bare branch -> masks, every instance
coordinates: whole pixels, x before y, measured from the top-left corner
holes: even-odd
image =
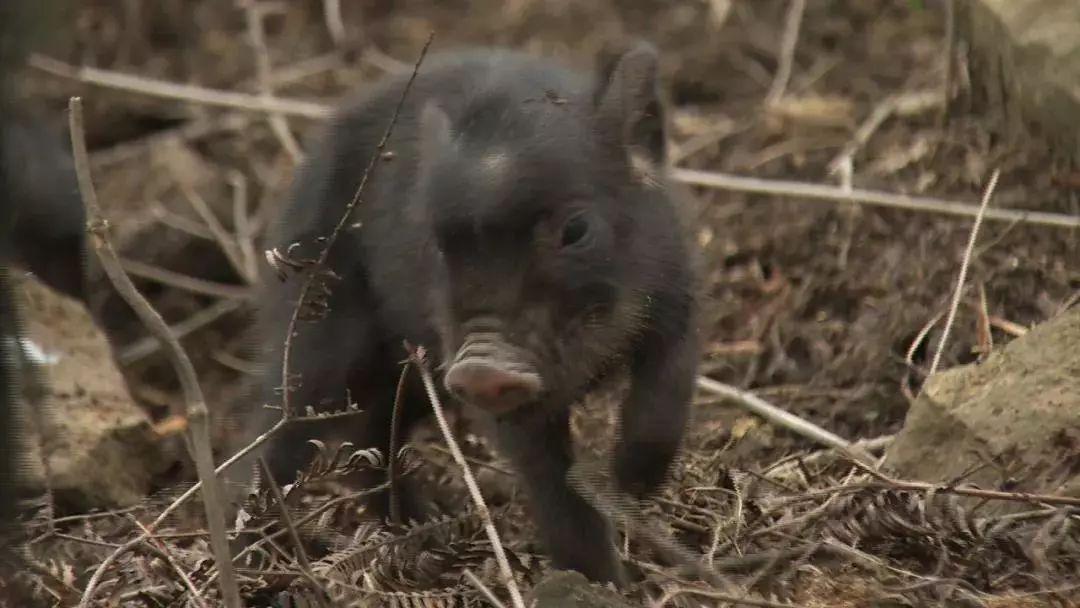
[[[184,396],[185,411],[173,413],[186,416],[189,421],[188,447],[203,483],[203,500],[211,536],[211,543],[216,560],[224,564],[220,584],[226,608],[241,608],[239,589],[231,564],[220,485],[214,471],[207,418],[208,414],[204,398],[192,364],[186,353],[163,319],[137,290],[123,269],[119,258],[107,237],[107,223],[98,203],[90,172],[89,157],[86,148],[81,99],[73,96],[69,105],[69,126],[79,190],[86,208],[88,230],[95,250],[106,274],[118,292],[133,309],[147,328],[165,345],[180,382]],[[88,606],[95,588],[88,586],[80,603],[81,608]]]
[[[131,259],[120,259],[121,267],[127,274],[151,280],[197,294],[229,299],[247,299],[251,297],[251,292],[249,288],[243,286],[214,282],[172,271]]]
[[[244,302],[238,299],[223,299],[212,305],[199,311],[180,322],[171,326],[170,331],[179,339],[195,331],[240,308]],[[123,366],[130,365],[160,350],[161,342],[155,337],[149,336],[140,339],[120,350],[117,356],[117,361]]]
[[[254,54],[256,77],[260,94],[266,99],[273,98],[273,86],[271,80],[272,69],[269,49],[266,43],[263,19],[264,14],[256,0],[238,0],[238,4],[242,7],[245,13],[248,36]],[[303,153],[284,116],[278,112],[271,112],[268,118],[272,131],[292,160],[297,163],[302,159]]]
[[[846,203],[859,203],[885,207],[973,218],[979,216],[979,206],[931,198],[912,196],[860,189],[845,190],[837,187],[811,183],[780,180],[771,180],[713,172],[677,168],[672,170],[672,178],[686,184],[718,189]],[[1080,228],[1080,217],[1046,212],[1005,209],[987,209],[984,214],[984,220],[1003,221],[1062,228]]]
[[[483,582],[470,570],[466,568],[463,572],[465,578],[496,608],[506,608],[505,606]]]
[[[400,459],[398,455],[401,430],[400,429],[404,394],[407,384],[408,372],[410,365],[402,365],[402,369],[396,389],[391,419],[387,473],[388,477],[391,521],[397,524],[402,523],[400,496],[400,489],[398,485],[400,474]]]
[[[235,236],[243,263],[247,273],[253,283],[258,281],[259,275],[258,257],[254,245],[255,233],[248,214],[248,201],[249,193],[247,181],[242,173],[238,171],[230,171],[228,179],[233,189],[233,219]]]
[[[32,55],[28,62],[30,66],[51,74],[89,84],[179,101],[257,112],[275,113],[317,119],[327,118],[331,110],[329,106],[318,102],[277,98],[269,98],[241,93],[211,89],[192,85],[181,84],[91,67],[78,67],[41,55]]]
[[[705,377],[698,377],[697,386],[705,391],[731,399],[744,408],[774,423],[819,443],[841,451],[858,460],[873,466],[874,458],[844,439],[803,419],[797,417],[769,403],[750,393]]]
[[[766,98],[766,103],[770,105],[779,101],[785,93],[793,70],[794,58],[806,4],[806,0],[790,0],[789,8],[786,16],[785,25],[778,62],[778,68],[771,86]]]
[[[323,12],[328,32],[336,48],[340,48],[346,43],[346,31],[341,12],[341,4],[340,0],[323,0]]]
[[[255,278],[249,272],[239,251],[239,245],[224,227],[211,209],[207,202],[188,181],[174,175],[177,183],[184,197],[206,225],[224,255],[237,274],[248,284],[254,283]]]
[[[385,131],[362,174],[356,191],[351,201],[346,205],[337,224],[327,239],[314,266],[308,270],[298,296],[296,305],[289,320],[284,340],[281,382],[283,419],[292,416],[289,389],[291,350],[302,308],[321,271],[325,266],[331,250],[344,228],[349,222],[354,210],[360,202],[367,184],[397,123],[400,113],[434,37],[433,31],[422,48],[409,79],[406,83]]]
[[[432,376],[426,362],[422,347],[410,354],[410,359],[419,371],[440,430],[455,462],[461,470],[472,501],[482,520],[496,559],[515,608],[524,608],[524,602],[515,580],[503,547],[490,513],[464,455],[455,439],[444,414]]]
[[[941,337],[930,368],[929,375],[933,376],[937,370],[958,310],[978,233],[990,200],[997,185],[1000,175],[1000,169],[995,169],[985,190],[979,210],[971,230],[969,240],[965,251],[952,301]]]
[[[895,479],[888,476],[857,461],[851,460],[855,465],[882,483],[894,489],[924,492],[933,492],[950,494],[994,500],[1000,500],[1038,504],[1080,507],[1080,497],[987,490],[970,487],[961,487]]]

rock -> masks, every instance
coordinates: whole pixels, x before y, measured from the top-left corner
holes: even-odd
[[[1034,128],[1042,136],[1059,145],[1064,156],[1080,160],[1080,132],[1075,128],[1076,117],[1080,115],[1080,3],[1075,0],[973,0],[956,5],[963,8],[959,16],[960,33],[971,45],[970,66],[976,103],[985,103],[987,109],[1003,112],[1006,123],[1013,129]]]
[[[581,573],[570,571],[555,571],[547,576],[531,590],[525,601],[526,605],[535,608],[632,608],[633,606],[617,593],[601,586],[591,584]]]
[[[16,417],[28,431],[22,435],[22,487],[40,491],[46,471],[57,503],[63,509],[84,510],[95,507],[119,507],[133,504],[148,495],[152,476],[170,463],[164,443],[156,436],[149,419],[133,400],[112,356],[109,344],[81,302],[62,295],[28,276],[13,272],[15,300],[23,318],[22,346],[27,360],[38,368],[39,374],[22,373],[24,386]]]
[[[1080,309],[1074,309],[1040,325],[990,355],[984,362],[951,369],[931,377],[909,412],[904,427],[887,452],[886,464],[903,477],[931,482],[949,482],[960,479],[984,488],[999,488],[1014,491],[1080,496],[1080,356]],[[1000,511],[1014,507],[1027,508],[1031,505],[991,503],[986,508]]]

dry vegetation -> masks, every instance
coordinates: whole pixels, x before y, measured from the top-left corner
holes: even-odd
[[[93,179],[124,268],[181,339],[212,411],[215,446],[240,422],[224,414],[245,388],[249,288],[259,272],[272,272],[259,248],[259,232],[285,188],[306,140],[336,96],[389,70],[409,70],[432,30],[435,51],[469,43],[506,44],[588,65],[593,53],[620,36],[643,34],[661,46],[673,105],[673,150],[681,168],[770,179],[691,190],[703,204],[696,235],[706,260],[706,354],[701,374],[766,400],[876,456],[887,446],[942,343],[940,368],[965,363],[1073,305],[1080,286],[1075,228],[1078,173],[1032,137],[1002,134],[969,99],[961,55],[944,105],[946,38],[938,6],[905,0],[707,2],[518,0],[514,2],[345,2],[339,19],[333,2],[217,1],[137,3],[95,0],[79,7],[75,37],[35,58],[26,83],[59,118],[73,95],[82,96]],[[867,606],[872,605],[1066,606],[1080,596],[1079,501],[1044,497],[1006,515],[987,515],[958,491],[896,480],[747,411],[705,389],[699,395],[684,457],[669,490],[635,514],[624,547],[641,581],[626,592],[637,605]],[[473,509],[459,468],[439,434],[421,433],[402,455],[401,469],[437,488],[447,517],[422,524],[374,524],[357,513],[358,495],[333,482],[355,468],[385,466],[385,454],[320,446],[314,463],[298,484],[249,494],[237,523],[258,543],[233,562],[241,593],[248,605],[486,606],[489,591],[513,606],[480,513],[489,508],[516,583],[525,592],[546,574],[509,472],[475,435],[457,437],[488,505]],[[42,505],[28,523],[31,535],[18,584],[0,586],[0,594],[22,592],[45,605],[212,606],[222,604],[219,575],[200,501],[174,503],[196,475],[187,459],[160,479],[160,492],[132,510],[60,517]],[[105,279],[99,278],[93,308],[107,328],[134,394],[164,429],[185,401],[170,362]],[[589,401],[573,420],[585,457],[600,458],[611,436],[613,394]],[[995,168],[1002,173],[970,259],[964,261],[977,203]],[[845,186],[927,198],[915,211],[899,196],[866,197],[878,205],[836,204]],[[967,276],[947,341],[941,339],[963,261]],[[998,212],[1009,207],[1043,213],[1044,226]],[[778,179],[838,187],[818,195]],[[1019,499],[1004,491],[977,495],[985,501]],[[944,200],[968,203],[959,213]]]

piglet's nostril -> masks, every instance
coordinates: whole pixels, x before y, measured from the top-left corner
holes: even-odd
[[[448,390],[458,398],[472,403],[482,408],[502,411],[512,409],[536,398],[540,391],[541,385],[538,376],[534,373],[509,369],[487,362],[466,360],[454,364],[447,373],[445,383]]]

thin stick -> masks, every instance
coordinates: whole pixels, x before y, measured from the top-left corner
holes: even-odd
[[[221,498],[221,489],[214,471],[207,419],[208,414],[202,391],[189,358],[163,319],[137,290],[121,266],[120,260],[107,237],[107,224],[98,203],[90,172],[89,157],[86,148],[81,99],[74,96],[70,101],[69,126],[79,190],[86,208],[88,230],[92,237],[93,246],[101,262],[103,269],[118,292],[133,309],[147,328],[165,344],[181,385],[186,411],[174,413],[186,415],[189,421],[188,447],[195,462],[200,480],[211,482],[203,484],[203,501],[211,536],[211,544],[216,560],[225,564],[220,582],[223,599],[227,608],[241,608],[241,603],[235,573],[232,569]],[[88,586],[80,603],[82,607],[89,606],[93,589]]]
[[[271,85],[278,87],[296,82],[318,74],[342,67],[342,61],[339,54],[332,52],[300,60],[291,64],[274,69],[269,77]]]
[[[404,394],[410,365],[404,364],[402,369],[396,389],[392,412],[387,472],[388,478],[391,522],[399,525],[402,521],[400,497],[400,489],[398,485],[400,474],[400,459],[398,455],[400,439],[400,429]]]
[[[820,427],[793,415],[773,405],[750,393],[705,377],[698,377],[697,386],[706,391],[733,400],[742,407],[776,424],[819,443],[838,450],[872,466],[875,461],[873,457],[842,438]]]
[[[375,45],[370,45],[363,50],[361,57],[361,61],[375,68],[388,73],[399,73],[404,72],[409,69],[409,65],[385,53]]]
[[[910,387],[912,372],[915,368],[914,358],[920,346],[934,326],[939,322],[946,311],[939,311],[919,330],[909,346],[905,354],[905,371],[904,376],[901,380],[901,389],[904,394],[909,400],[913,400],[915,396]]]
[[[193,85],[187,85],[91,67],[77,67],[49,57],[35,54],[28,60],[28,65],[54,75],[89,84],[168,99],[255,112],[275,113],[317,119],[327,118],[331,111],[329,106],[318,102],[258,96],[235,92],[210,89]]]
[[[207,202],[187,180],[183,179],[174,173],[175,180],[187,202],[203,221],[229,263],[241,278],[248,284],[254,283],[254,278],[250,276],[239,251],[239,245],[232,236],[224,227],[211,209]]]
[[[211,241],[215,240],[213,236],[203,223],[197,222],[179,214],[174,213],[163,206],[160,201],[154,200],[149,205],[149,211],[153,218],[167,227],[184,233],[192,237]]]
[[[524,608],[525,604],[513,576],[512,570],[492,519],[491,515],[463,453],[455,439],[444,414],[436,388],[421,347],[410,355],[410,360],[416,367],[420,374],[439,427],[455,461],[462,473],[472,501],[480,516],[503,578],[511,597],[512,605],[516,608]]]
[[[770,105],[779,101],[785,93],[793,70],[794,58],[806,4],[806,0],[791,0],[786,16],[785,25],[778,62],[778,68],[771,86],[766,98],[766,103]]]
[[[258,257],[254,245],[254,233],[251,223],[248,210],[249,192],[247,180],[241,172],[234,170],[228,173],[228,180],[233,190],[233,220],[235,237],[244,263],[248,273],[254,283],[258,283],[259,275]]]
[[[861,124],[851,139],[828,165],[829,171],[835,173],[842,171],[844,167],[851,167],[854,157],[862,147],[866,145],[877,130],[894,114],[909,115],[916,114],[944,105],[944,99],[937,90],[919,90],[890,96],[876,105],[869,115]]]
[[[974,223],[971,230],[968,243],[965,251],[952,301],[943,331],[929,371],[929,376],[933,376],[937,370],[949,336],[959,305],[978,234],[984,215],[1000,177],[1000,169],[995,169],[986,188]]]
[[[239,131],[251,125],[251,119],[247,114],[229,113],[223,115],[190,121],[173,128],[167,129],[117,144],[91,154],[91,164],[92,170],[98,171],[119,163],[138,158],[140,159],[152,149],[170,142],[195,140],[224,131]]]
[[[272,98],[274,93],[270,75],[272,70],[269,50],[265,39],[264,20],[264,14],[256,0],[239,0],[238,2],[245,12],[247,30],[255,61],[256,78],[260,94],[265,98]],[[303,155],[299,144],[296,140],[284,116],[280,113],[273,112],[267,117],[272,131],[279,142],[295,163],[300,162]]]
[[[719,173],[678,168],[671,171],[672,178],[683,183],[710,188],[847,203],[858,203],[893,208],[973,218],[979,215],[978,206],[969,204],[924,197],[914,197],[898,194],[859,189],[846,190],[834,186],[782,180],[770,180]],[[983,219],[1064,228],[1080,228],[1080,217],[1054,213],[1007,209],[986,209]]]
[[[463,572],[464,577],[496,608],[507,608],[494,594],[491,589],[486,586],[470,569],[466,568]]]
[[[65,523],[78,521],[79,522],[96,519],[111,517],[119,517],[142,508],[142,506],[132,506],[124,508],[106,511],[82,514],[59,517],[52,520],[53,525],[61,523]]]
[[[182,338],[195,331],[240,308],[244,301],[237,299],[223,299],[210,306],[199,311],[180,322],[170,327],[170,331],[178,338]],[[130,365],[158,351],[161,347],[161,343],[156,337],[148,336],[138,340],[121,350],[116,357],[121,366]]]
[[[120,259],[121,267],[127,274],[151,280],[197,294],[229,299],[246,299],[251,297],[251,292],[248,287],[215,282],[187,275],[135,260],[129,259]]]
[[[323,0],[323,13],[328,32],[335,47],[340,48],[343,46],[346,40],[346,31],[341,11],[341,4],[340,0]]]
[[[293,338],[296,333],[301,309],[317,277],[325,266],[331,250],[340,234],[349,222],[354,210],[361,200],[368,181],[379,161],[396,124],[405,101],[417,76],[422,63],[434,38],[434,32],[430,33],[414,65],[412,73],[403,90],[385,131],[362,174],[358,186],[352,199],[346,206],[337,224],[328,238],[314,266],[309,269],[300,290],[298,298],[288,323],[283,346],[281,382],[283,419],[292,416],[289,382],[291,372],[290,365]]]
[[[943,493],[994,500],[1001,500],[1026,503],[1080,507],[1080,497],[987,490],[970,487],[961,487],[903,480],[892,478],[860,462],[852,460],[855,465],[881,482],[894,489],[911,491]]]

